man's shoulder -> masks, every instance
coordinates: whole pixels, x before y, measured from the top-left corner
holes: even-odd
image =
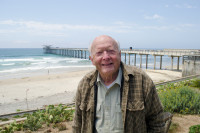
[[[142,77],[143,80],[146,80],[151,82],[152,80],[148,74],[143,70],[142,69],[135,66],[127,65],[125,63],[124,67],[124,71],[123,69],[124,73],[126,73],[126,75],[130,76],[130,75],[136,78],[138,77]]]
[[[97,73],[96,69],[89,71],[88,73],[84,75],[82,79],[80,80],[79,85],[80,85],[79,88],[81,88],[85,86],[92,86],[94,83],[96,79]]]
[[[93,76],[96,76],[97,71],[98,70],[94,69],[90,71],[84,75],[82,79],[86,79],[85,80],[89,79],[89,80],[93,78],[95,77]]]
[[[142,70],[142,69],[135,66],[127,65],[125,63],[124,68],[127,72],[128,76],[129,74],[134,75],[139,75],[137,74],[142,75],[140,74],[145,75],[146,75],[146,72]]]

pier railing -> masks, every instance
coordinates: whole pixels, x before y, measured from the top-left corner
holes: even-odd
[[[138,49],[121,49],[121,54],[124,54],[124,63],[126,63],[126,58],[127,54],[129,58],[128,60],[128,64],[130,65],[130,60],[131,56],[129,55],[134,55],[134,64],[136,67],[136,55],[140,55],[140,68],[142,68],[142,56],[145,55],[146,57],[146,70],[148,67],[148,55],[150,55],[154,56],[154,69],[156,69],[156,57],[159,56],[160,58],[160,69],[162,69],[162,56],[169,56],[171,59],[171,70],[173,70],[173,63],[174,58],[177,58],[177,70],[179,70],[179,65],[180,57],[184,57],[184,55],[200,55],[200,49],[170,49],[156,50]],[[44,53],[51,54],[55,54],[64,56],[68,56],[78,58],[83,58],[87,59],[86,54],[88,51],[88,49],[86,48],[63,48],[46,46],[46,47],[43,48],[44,52]],[[185,58],[182,58],[182,62],[183,64],[183,59]]]
[[[122,54],[123,53],[138,54],[142,54],[147,55],[145,54],[154,55],[161,55],[176,56],[191,55],[200,55],[200,49],[199,51],[197,50],[178,50],[176,51],[172,49],[170,50],[171,49],[157,50],[153,50],[137,49],[131,49],[133,50],[127,49],[121,49]]]

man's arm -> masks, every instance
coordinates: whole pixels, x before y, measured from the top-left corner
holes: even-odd
[[[79,107],[81,102],[81,95],[79,87],[80,89],[79,85],[76,93],[75,102],[75,110],[73,122],[72,129],[73,133],[81,133],[82,121],[82,112]],[[80,83],[79,84],[80,86]]]
[[[147,92],[147,94],[145,100],[146,108],[145,106],[146,110],[146,114],[147,130],[149,132],[156,133],[160,132],[158,133],[163,133],[165,129],[165,124],[163,108],[160,100],[157,93],[155,86],[152,81],[151,86],[147,87],[150,89]]]

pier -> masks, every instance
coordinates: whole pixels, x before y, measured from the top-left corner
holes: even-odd
[[[180,63],[180,57],[182,57],[185,55],[200,55],[200,49],[172,49],[154,50],[136,49],[121,49],[121,54],[124,54],[124,61],[125,65],[127,62],[130,66],[131,55],[134,55],[134,66],[136,66],[136,61],[137,63],[136,56],[137,55],[141,56],[140,57],[140,68],[142,68],[142,58],[144,57],[146,58],[145,62],[146,70],[148,67],[148,56],[150,55],[154,56],[154,67],[152,68],[156,69],[156,57],[160,57],[160,60],[159,69],[162,69],[162,57],[167,55],[167,56],[171,58],[171,70],[174,70],[174,66],[173,63],[175,58],[177,58],[177,65],[176,70],[179,70],[179,65],[180,67],[179,61]],[[87,52],[89,53],[88,49],[84,48],[61,48],[48,46],[44,46],[43,49],[45,54],[54,54],[64,56],[72,57],[76,58],[89,59],[89,55],[87,58]],[[182,58],[182,65],[184,61],[184,58]],[[127,55],[128,57],[128,63],[127,60]]]

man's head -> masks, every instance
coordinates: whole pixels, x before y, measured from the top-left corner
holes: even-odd
[[[118,75],[118,71],[120,66],[121,58],[121,54],[119,44],[111,37],[106,35],[103,35],[96,37],[92,43],[90,47],[90,58],[94,66],[95,64],[96,68],[99,72],[101,76],[116,76],[117,73]]]

